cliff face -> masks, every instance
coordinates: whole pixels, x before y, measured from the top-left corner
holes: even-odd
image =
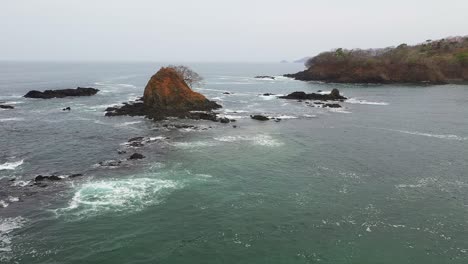
[[[148,114],[176,114],[191,111],[208,111],[222,107],[214,102],[208,100],[205,96],[190,89],[190,88],[178,73],[173,68],[161,68],[156,74],[151,77],[144,91],[143,101]]]
[[[396,48],[390,48],[374,50],[345,50],[341,49],[331,52],[326,52],[310,59],[306,64],[307,70],[294,74],[284,75],[300,80],[309,81],[313,80],[320,81],[346,83],[444,83],[468,81],[468,37],[453,38],[435,41],[429,41],[424,44],[413,46],[401,45]]]

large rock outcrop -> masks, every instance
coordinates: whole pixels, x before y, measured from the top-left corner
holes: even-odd
[[[208,111],[222,107],[214,102],[209,100],[201,94],[193,91],[176,71],[171,68],[161,68],[156,74],[151,77],[144,91],[143,101],[148,115],[168,115],[173,114],[177,116],[190,111]]]
[[[178,73],[173,68],[167,67],[159,70],[156,74],[152,76],[145,88],[143,97],[137,101],[129,104],[125,104],[121,107],[113,107],[106,109],[106,116],[128,115],[132,116],[141,115],[158,120],[171,116],[185,118],[217,120],[215,113],[204,113],[216,109],[221,108],[221,105],[209,100],[203,95],[192,90]]]

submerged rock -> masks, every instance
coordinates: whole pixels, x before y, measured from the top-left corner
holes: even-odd
[[[14,107],[9,105],[1,105],[0,103],[0,109],[14,109]]]
[[[323,107],[334,108],[341,108],[342,106],[338,104],[334,103],[336,104],[324,104]]]
[[[85,88],[79,87],[75,89],[48,90],[46,90],[43,92],[38,91],[34,90],[28,92],[24,97],[29,98],[49,99],[54,98],[62,98],[70,96],[91,96],[96,94],[99,90],[94,88]]]
[[[54,181],[58,181],[63,179],[60,177],[55,175],[47,176],[46,176],[39,175],[35,177],[34,181],[36,182],[40,182],[45,180]]]
[[[260,121],[268,121],[269,119],[268,117],[261,115],[252,115],[250,116],[251,118],[252,119]]]
[[[331,93],[329,94],[320,94],[312,93],[308,94],[304,92],[300,91],[301,92],[294,92],[285,96],[280,96],[279,98],[283,99],[304,100],[310,100],[331,101],[342,101],[347,99],[347,98],[341,95],[338,89],[333,89]]]
[[[263,76],[256,76],[253,78],[262,79],[268,79],[275,80],[276,78],[272,76],[269,76],[265,75]]]
[[[145,156],[139,153],[136,153],[132,154],[129,158],[129,160],[133,160],[144,159],[145,157]]]

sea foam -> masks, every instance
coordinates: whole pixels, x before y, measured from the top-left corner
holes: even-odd
[[[147,178],[132,178],[134,179],[112,180],[107,180],[85,183],[78,188],[66,208],[57,209],[56,212],[59,215],[70,215],[81,218],[109,212],[123,212],[138,211],[150,205],[159,203],[164,195],[163,190],[177,189],[179,185],[176,181]]]
[[[18,167],[22,165],[24,162],[24,160],[19,160],[21,161],[11,162],[7,162],[3,164],[0,165],[0,171],[3,170],[14,170]]]

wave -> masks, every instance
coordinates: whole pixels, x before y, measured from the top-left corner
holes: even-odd
[[[0,171],[3,170],[14,170],[18,167],[22,165],[24,162],[24,160],[19,160],[21,161],[11,162],[7,162],[3,164],[0,165]]]
[[[180,148],[189,149],[207,147],[212,147],[218,145],[214,142],[204,141],[193,141],[191,142],[177,142],[171,143],[175,146]]]
[[[12,237],[11,234],[14,230],[22,228],[27,221],[28,220],[20,216],[12,218],[0,218],[0,252],[11,252],[12,250],[11,245],[11,241]],[[7,256],[0,254],[0,261],[8,261]]]
[[[216,140],[222,142],[229,142],[246,141],[250,142],[254,145],[273,147],[275,147],[283,145],[283,143],[278,141],[269,135],[258,135],[254,136],[226,136],[213,138]]]
[[[280,116],[275,116],[271,118],[284,119],[296,119],[299,117],[287,115],[278,115]]]
[[[422,136],[435,138],[442,139],[453,140],[464,141],[468,139],[467,137],[462,137],[457,135],[449,134],[434,134],[421,132],[413,131],[400,130],[392,129],[380,128],[376,128],[379,129],[389,131],[397,132],[411,135]]]
[[[158,204],[162,200],[165,190],[171,190],[179,188],[179,184],[176,181],[147,178],[133,178],[135,179],[113,180],[107,180],[85,183],[78,188],[66,208],[60,208],[55,211],[59,216],[63,215],[66,216],[71,215],[79,218],[93,216],[111,211],[112,212],[120,212],[139,211],[144,208],[151,205]]]
[[[363,100],[352,98],[350,98],[345,101],[347,103],[354,104],[371,105],[377,105],[386,106],[390,104],[386,102],[375,102]]]
[[[17,186],[24,187],[28,185],[31,181],[14,181],[12,185],[13,186]]]
[[[0,118],[0,122],[4,122],[15,121],[24,121],[24,118],[2,118],[1,120]]]

